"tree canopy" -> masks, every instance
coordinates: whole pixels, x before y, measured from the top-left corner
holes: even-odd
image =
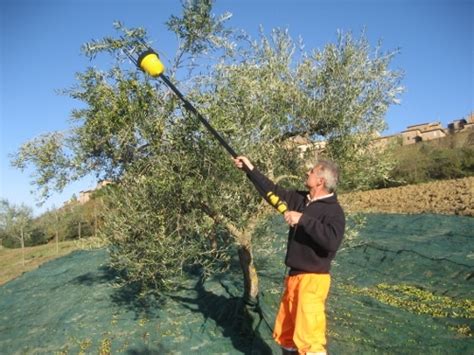
[[[105,72],[91,67],[77,76],[78,85],[64,92],[83,103],[84,108],[73,111],[70,132],[54,132],[25,143],[19,150],[12,163],[21,169],[32,163],[35,169],[34,181],[45,197],[54,189],[61,189],[69,182],[91,173],[116,183],[110,195],[103,235],[111,245],[112,263],[133,282],[161,287],[172,286],[174,278],[190,267],[198,266],[208,270],[225,267],[231,246],[237,245],[242,266],[253,268],[251,260],[252,233],[270,209],[264,205],[244,176],[233,167],[229,157],[219,144],[191,114],[182,108],[180,101],[159,81],[148,77],[130,65],[125,52],[131,48],[143,49],[149,40],[145,29],[128,29],[116,22],[120,36],[90,42],[83,46],[84,53],[91,58],[104,52],[115,58],[115,64]],[[268,35],[263,32],[256,38],[224,28],[229,15],[214,16],[210,1],[184,2],[182,17],[172,16],[168,22],[168,28],[176,34],[180,44],[174,58],[167,64],[166,74],[237,151],[246,155],[269,177],[287,186],[302,187],[305,163],[314,158],[314,151],[303,155],[293,143],[298,136],[310,142],[325,141],[325,150],[318,153],[338,162],[343,172],[342,187],[354,189],[365,188],[387,177],[392,162],[369,144],[374,134],[385,127],[384,116],[390,104],[398,103],[402,73],[388,68],[396,52],[382,52],[380,43],[372,50],[364,34],[355,39],[351,33],[338,33],[337,42],[307,52],[301,43],[294,41],[286,29],[274,29]]]

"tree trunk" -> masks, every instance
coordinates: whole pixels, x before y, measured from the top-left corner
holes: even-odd
[[[56,254],[59,254],[59,234],[57,230],[56,231],[55,235],[56,243]]]
[[[58,232],[59,224],[59,217],[57,211],[56,214],[56,227],[55,231],[56,247],[56,254],[59,254],[59,230]]]
[[[20,237],[22,253],[22,265],[25,266],[25,253],[24,236],[24,231],[22,227],[20,233],[21,233]]]
[[[243,298],[245,303],[250,306],[256,307],[258,303],[259,285],[258,275],[254,263],[252,248],[251,236],[256,226],[260,216],[258,214],[249,222],[245,231],[239,229],[225,218],[212,211],[207,205],[202,204],[204,211],[217,223],[222,223],[226,227],[237,242],[238,246],[238,251],[239,261],[243,275],[244,281],[244,291]]]
[[[97,202],[95,202],[94,205],[94,237],[97,238],[98,221],[97,214]]]
[[[238,251],[239,261],[243,275],[244,283],[244,288],[243,299],[246,304],[253,307],[257,306],[259,290],[259,283],[257,271],[255,265],[252,251],[251,234],[255,224],[248,224],[249,229],[245,232],[239,230],[230,223],[226,225],[238,242]]]
[[[240,245],[238,251],[239,260],[241,268],[243,273],[244,281],[244,299],[245,303],[251,306],[256,306],[258,302],[259,282],[257,272],[253,262],[253,258],[252,249],[250,245]]]

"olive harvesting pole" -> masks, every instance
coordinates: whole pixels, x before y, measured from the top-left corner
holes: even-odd
[[[143,42],[141,43],[147,47],[147,49],[139,55],[137,59],[135,59],[128,49],[125,53],[135,65],[145,73],[155,78],[160,78],[174,93],[184,104],[185,108],[196,116],[200,121],[228,152],[234,159],[238,157],[238,155],[235,151],[211,125],[199,112],[184,96],[164,73],[165,68],[159,58],[158,54]],[[243,162],[242,168],[253,183],[269,204],[276,208],[282,214],[288,210],[286,203],[280,199],[277,195],[270,191],[265,191],[261,185],[252,178],[251,169]]]

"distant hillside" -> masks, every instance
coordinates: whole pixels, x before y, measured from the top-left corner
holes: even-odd
[[[435,140],[408,145],[398,146],[394,146],[394,157],[396,160],[396,164],[395,168],[392,172],[392,182],[387,187],[411,184],[415,184],[437,180],[461,178],[474,175],[474,130],[471,130],[451,135]]]

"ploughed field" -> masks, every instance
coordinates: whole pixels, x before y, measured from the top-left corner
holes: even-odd
[[[367,191],[344,194],[338,197],[346,210],[357,212],[400,213],[412,214],[425,213],[470,216],[474,216],[474,176],[461,179],[445,180],[421,184]]]

